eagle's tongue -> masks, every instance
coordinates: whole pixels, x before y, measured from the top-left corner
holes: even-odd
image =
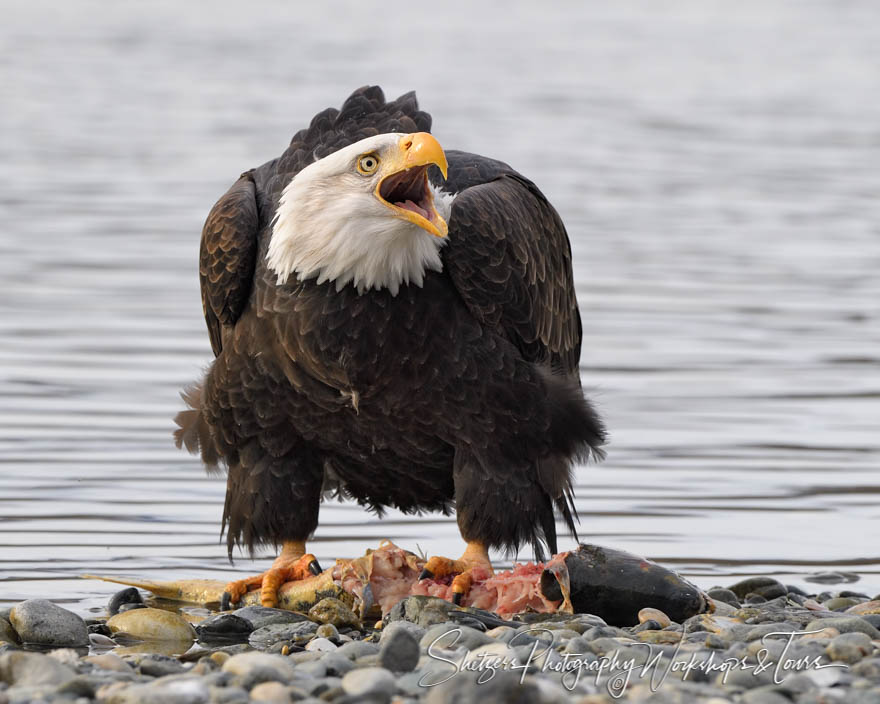
[[[411,200],[407,199],[404,203],[398,203],[399,207],[416,213],[420,215],[426,219],[430,219],[427,211],[415,203]]]

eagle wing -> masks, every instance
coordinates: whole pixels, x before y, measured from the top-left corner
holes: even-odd
[[[224,328],[231,328],[241,315],[251,291],[256,260],[259,228],[259,214],[253,177],[251,171],[243,174],[217,202],[210,212],[202,232],[199,269],[201,294],[204,313],[214,354],[218,357],[223,347]]]
[[[449,241],[443,252],[444,267],[472,314],[484,324],[496,330],[516,346],[527,361],[549,365],[554,373],[577,377],[582,332],[573,279],[570,242],[561,218],[537,187],[505,164],[487,158],[455,151],[447,151],[450,179],[443,187],[457,193],[449,221]]]

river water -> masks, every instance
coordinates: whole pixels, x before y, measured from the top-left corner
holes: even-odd
[[[316,111],[339,103],[358,85],[379,82],[390,96],[415,88],[442,145],[500,157],[536,181],[557,207],[570,231],[584,330],[582,376],[609,423],[611,442],[605,464],[578,468],[576,491],[583,539],[649,556],[682,571],[703,586],[731,583],[741,575],[770,574],[803,586],[806,575],[832,569],[860,574],[857,590],[880,592],[880,100],[880,19],[871,0],[613,3],[445,2],[432,9],[400,3],[227,4],[42,2],[3,2],[0,29],[0,278],[0,606],[30,597],[49,597],[83,612],[102,604],[115,587],[76,578],[82,572],[167,578],[232,576],[266,568],[270,554],[228,565],[218,532],[225,484],[171,445],[172,416],[182,407],[177,394],[211,358],[198,295],[197,254],[201,223],[214,201],[241,171],[275,157]],[[312,548],[323,563],[356,555],[385,537],[436,555],[462,550],[454,521],[440,516],[375,518],[352,504],[325,504]]]

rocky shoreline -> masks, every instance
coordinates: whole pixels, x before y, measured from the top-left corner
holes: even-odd
[[[202,608],[181,609],[181,613],[147,606],[136,589],[122,590],[109,601],[107,617],[85,619],[46,600],[28,600],[0,613],[0,704],[35,702],[100,702],[108,704],[163,704],[265,702],[454,702],[487,704],[521,702],[604,704],[623,702],[787,704],[880,703],[880,597],[852,591],[828,591],[810,595],[769,578],[756,578],[708,591],[715,611],[676,623],[660,610],[644,608],[636,626],[614,626],[593,615],[527,614],[508,620],[473,609],[460,609],[438,598],[410,595],[377,624],[363,624],[343,602],[326,598],[305,614],[253,606],[218,614]]]

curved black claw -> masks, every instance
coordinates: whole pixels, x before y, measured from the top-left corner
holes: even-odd
[[[320,566],[317,560],[312,560],[309,565],[308,568],[311,573],[316,576],[321,574],[323,570]]]
[[[228,591],[224,591],[221,597],[220,602],[220,610],[225,611],[230,610],[232,606],[231,603],[231,596]]]
[[[460,607],[463,596],[463,592],[453,592],[452,599],[453,604]]]
[[[434,577],[434,574],[429,570],[425,568],[420,574],[419,579],[420,580],[426,579],[430,579]]]

